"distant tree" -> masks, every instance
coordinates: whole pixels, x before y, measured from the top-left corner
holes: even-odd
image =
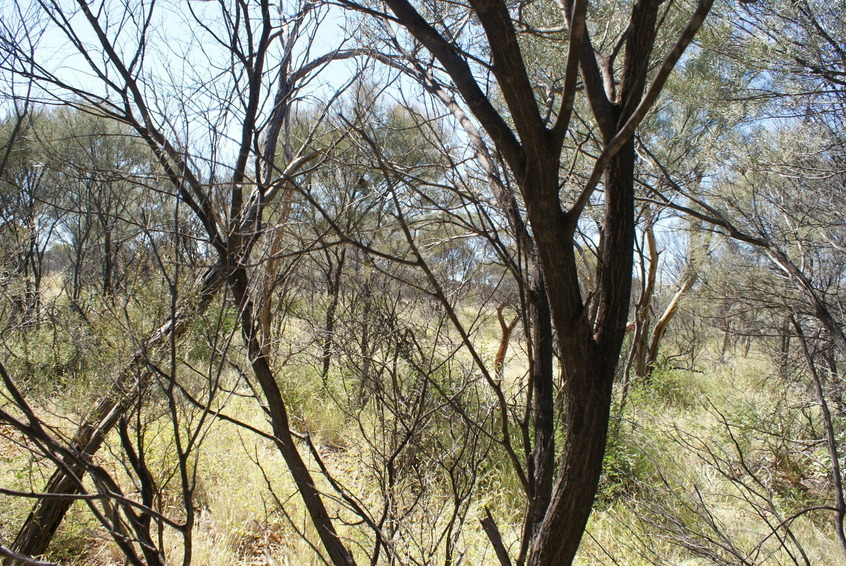
[[[38,321],[42,297],[42,284],[45,273],[45,255],[58,219],[45,211],[44,201],[55,195],[55,189],[51,186],[47,169],[43,161],[43,154],[34,133],[33,115],[11,117],[3,124],[2,135],[3,166],[0,181],[2,188],[0,195],[0,244],[5,256],[1,260],[5,278],[12,296],[11,322],[26,321]]]
[[[66,109],[55,113],[44,113],[33,133],[35,142],[40,146],[43,159],[42,167],[49,173],[49,183],[61,190],[48,203],[55,210],[65,211],[58,220],[58,236],[67,240],[71,270],[70,298],[78,304],[84,286],[97,282],[93,291],[105,297],[112,296],[124,282],[126,265],[132,257],[132,248],[142,245],[144,237],[138,227],[146,224],[142,216],[154,210],[153,200],[144,200],[142,184],[155,184],[153,164],[148,148],[130,131],[112,122],[76,111]]]

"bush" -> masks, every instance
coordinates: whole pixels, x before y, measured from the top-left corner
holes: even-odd
[[[604,470],[600,483],[598,499],[601,505],[608,505],[621,498],[630,497],[640,494],[659,478],[656,456],[655,438],[649,438],[647,431],[641,431],[631,430],[627,431],[619,430],[616,435],[609,439],[603,465]]]

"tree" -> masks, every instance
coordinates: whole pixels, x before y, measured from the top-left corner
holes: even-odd
[[[572,563],[592,506],[602,466],[615,370],[625,330],[631,285],[634,226],[634,132],[656,100],[672,70],[702,24],[712,3],[700,2],[664,61],[656,69],[649,61],[658,45],[660,2],[635,2],[629,20],[615,27],[619,34],[615,43],[594,45],[586,2],[562,2],[557,17],[560,26],[548,35],[550,48],[567,53],[545,71],[553,76],[549,100],[540,100],[532,81],[539,69],[532,69],[526,57],[534,34],[543,46],[543,30],[536,29],[531,19],[519,20],[504,2],[472,1],[467,6],[419,8],[404,0],[386,0],[390,13],[377,15],[404,28],[410,39],[388,40],[395,53],[428,90],[444,101],[471,137],[481,140],[474,121],[503,159],[507,181],[492,188],[500,207],[509,215],[516,239],[525,229],[531,234],[531,245],[523,249],[529,257],[536,252],[536,306],[547,302],[550,316],[564,373],[563,395],[566,401],[563,447],[556,451],[553,434],[555,389],[551,370],[533,374],[535,459],[523,483],[529,511],[518,562],[534,565]],[[600,154],[580,188],[568,182],[574,172],[563,167],[564,148],[574,111],[579,70],[589,105],[601,137]],[[595,285],[587,290],[579,277],[576,240],[582,216],[601,181],[603,216]],[[494,171],[481,141],[476,141],[477,153],[488,171]],[[348,7],[372,15],[372,8],[346,1]],[[423,59],[418,46],[423,46],[433,59]],[[525,217],[520,214],[518,202],[525,206]],[[622,65],[616,66],[618,53],[622,53]]]
[[[38,322],[41,305],[42,283],[45,271],[44,257],[57,221],[44,212],[43,201],[50,198],[51,189],[35,135],[34,116],[27,115],[8,120],[4,125],[3,138],[2,196],[0,203],[0,238],[7,256],[3,258],[5,277],[11,280],[19,278],[24,289],[15,289],[14,284],[8,286],[16,296],[10,318]]]

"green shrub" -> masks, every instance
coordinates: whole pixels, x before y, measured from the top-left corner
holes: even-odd
[[[668,406],[680,409],[688,409],[696,406],[700,403],[704,392],[691,371],[674,367],[669,359],[663,357],[656,365],[649,376],[635,383],[633,390],[634,403],[645,403],[649,405],[661,407]]]
[[[620,431],[609,439],[603,465],[603,473],[600,483],[598,499],[601,505],[606,506],[616,500],[641,494],[650,484],[656,481],[659,475],[655,444],[657,440],[648,436],[647,431]]]

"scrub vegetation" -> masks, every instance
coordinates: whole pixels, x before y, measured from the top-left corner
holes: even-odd
[[[846,5],[812,0],[385,1],[15,1],[0,3],[0,382],[0,559],[5,564],[266,565],[836,565],[846,560],[844,357],[844,206]]]

